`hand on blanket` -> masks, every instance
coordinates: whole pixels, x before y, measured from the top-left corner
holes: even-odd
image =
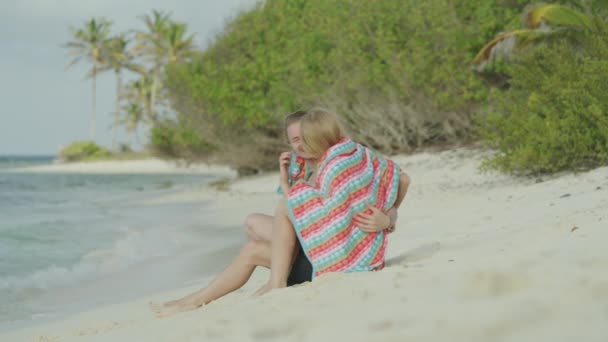
[[[374,206],[368,205],[366,210],[363,212],[355,215],[354,219],[357,224],[361,230],[369,233],[378,232],[390,228],[391,220],[389,216],[385,214]],[[393,231],[390,229],[389,233]]]

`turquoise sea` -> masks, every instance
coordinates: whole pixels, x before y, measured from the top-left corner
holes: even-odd
[[[123,301],[198,282],[219,270],[234,252],[242,237],[241,230],[234,227],[211,227],[205,221],[206,203],[201,201],[179,202],[163,201],[167,196],[180,191],[198,189],[205,192],[205,185],[214,177],[188,174],[80,174],[24,172],[19,168],[53,163],[53,156],[0,156],[0,302],[0,331],[47,320],[57,319],[69,314],[107,304]]]

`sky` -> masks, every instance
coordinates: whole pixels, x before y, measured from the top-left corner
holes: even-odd
[[[105,17],[113,22],[112,31],[118,33],[133,29],[145,29],[140,16],[151,13],[153,9],[170,11],[174,20],[187,23],[190,32],[195,34],[195,41],[200,48],[204,47],[220,32],[227,21],[238,13],[254,6],[257,0],[66,0],[0,0],[0,155],[56,155],[62,147],[74,141],[88,139],[90,130],[91,104],[91,81],[84,78],[91,65],[83,61],[68,70],[64,69],[70,60],[67,49],[60,46],[71,39],[69,27],[80,27],[92,17]],[[109,72],[100,76],[97,83],[97,118],[96,143],[109,148],[112,143],[111,116],[114,106],[116,88],[113,73]],[[132,138],[121,128],[116,137],[119,142],[129,142]],[[140,137],[145,140],[145,131]]]

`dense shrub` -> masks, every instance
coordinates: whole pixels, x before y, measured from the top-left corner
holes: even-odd
[[[469,141],[472,136],[471,117],[487,97],[489,91],[484,80],[471,71],[470,61],[482,45],[506,26],[521,12],[525,1],[499,1],[443,0],[415,1],[387,0],[379,1],[267,0],[251,11],[242,13],[229,23],[222,34],[193,63],[169,66],[166,71],[166,89],[171,102],[179,117],[188,121],[200,136],[213,142],[229,163],[248,164],[255,168],[275,168],[277,152],[287,147],[283,144],[281,117],[287,112],[313,106],[325,107],[341,115],[355,138],[385,153],[408,152],[420,147]]]
[[[152,128],[150,138],[153,152],[162,157],[176,158],[195,159],[205,158],[214,150],[214,146],[203,139],[200,135],[191,125],[179,124],[169,120],[165,120]]]
[[[575,170],[584,169],[604,164],[608,161],[608,76],[608,31],[605,23],[598,22],[601,31],[593,33],[576,33],[538,46],[526,52],[515,64],[507,66],[510,87],[508,91],[497,93],[493,100],[494,108],[489,115],[480,117],[480,134],[489,146],[498,149],[499,153],[487,162],[486,166],[518,174],[550,173],[568,169]]]
[[[597,165],[604,160],[603,120],[606,106],[602,55],[604,41],[596,36],[569,37],[530,48],[515,64],[498,62],[480,74],[472,70],[471,62],[479,50],[499,33],[520,27],[522,10],[531,3],[526,0],[477,1],[473,0],[381,1],[267,0],[234,18],[214,41],[190,63],[170,66],[166,69],[165,90],[179,122],[188,122],[187,138],[173,132],[183,130],[179,124],[165,124],[152,132],[152,146],[169,155],[192,157],[208,156],[212,150],[214,159],[241,169],[275,169],[277,153],[285,149],[281,119],[285,112],[319,106],[332,110],[340,115],[354,138],[386,154],[409,152],[419,148],[439,145],[450,146],[482,138],[488,145],[498,149],[500,154],[486,165],[518,173],[537,173]],[[556,0],[590,15],[606,19],[607,2],[603,0]],[[474,116],[479,127],[475,129]]]
[[[106,158],[111,156],[111,152],[103,148],[91,141],[78,141],[73,143],[72,143],[64,148],[59,152],[59,159],[63,161],[69,162],[82,161],[88,161],[102,159]]]

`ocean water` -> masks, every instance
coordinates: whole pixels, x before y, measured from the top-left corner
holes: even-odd
[[[0,331],[43,321],[57,319],[69,314],[103,305],[141,297],[153,293],[194,283],[218,271],[235,251],[241,241],[242,236],[240,227],[221,227],[208,225],[205,221],[206,202],[171,202],[156,200],[186,189],[202,189],[213,178],[209,176],[176,174],[119,175],[34,173],[14,171],[15,168],[51,163],[53,157],[0,157],[0,302]]]

